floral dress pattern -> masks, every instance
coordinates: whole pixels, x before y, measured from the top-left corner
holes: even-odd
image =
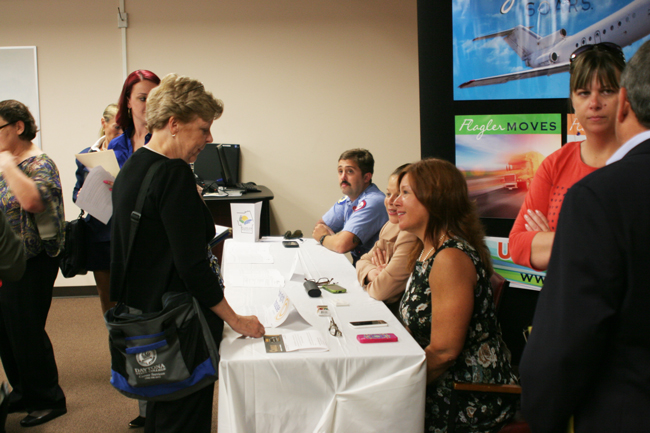
[[[23,238],[27,259],[37,256],[44,249],[50,257],[56,257],[63,247],[64,237],[64,209],[61,184],[58,170],[53,160],[43,153],[39,155],[30,157],[21,162],[17,167],[28,177],[35,182],[46,208],[43,212],[36,214],[25,211],[11,191],[2,173],[0,173],[0,210],[4,212],[14,232]]]
[[[510,353],[502,339],[494,308],[492,291],[487,273],[475,249],[463,240],[452,238],[444,242],[432,257],[422,262],[416,261],[415,268],[409,285],[403,296],[400,306],[400,315],[403,322],[409,328],[418,344],[424,348],[430,343],[431,331],[431,289],[429,283],[429,277],[434,260],[438,253],[446,248],[456,248],[464,252],[472,259],[477,271],[477,284],[474,291],[474,309],[463,349],[455,363],[437,380],[428,385],[426,391],[425,432],[446,432],[450,407],[450,399],[453,382],[470,382],[504,384],[513,384],[518,382],[510,364]],[[513,416],[516,409],[516,400],[499,394],[462,392],[457,394],[456,432],[489,432],[497,430],[502,424]]]

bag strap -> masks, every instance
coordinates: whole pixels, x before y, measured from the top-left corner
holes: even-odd
[[[130,229],[126,260],[120,284],[120,294],[118,298],[118,304],[123,303],[124,292],[125,288],[125,280],[131,255],[133,245],[142,214],[142,210],[147,193],[153,177],[160,165],[167,160],[159,160],[150,166],[141,185],[136,201],[135,207],[131,214],[130,218],[131,222]]]

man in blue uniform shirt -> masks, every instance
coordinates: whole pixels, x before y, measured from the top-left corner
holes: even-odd
[[[353,264],[364,254],[369,251],[378,239],[379,232],[388,219],[384,203],[385,196],[372,181],[372,177],[374,169],[374,159],[370,152],[364,149],[354,149],[343,152],[340,157],[338,164],[338,173],[341,190],[345,194],[321,219],[315,226],[312,236],[328,249],[340,253],[352,252]]]

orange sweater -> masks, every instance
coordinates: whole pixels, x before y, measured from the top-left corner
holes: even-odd
[[[532,183],[510,233],[509,242],[509,250],[514,263],[528,267],[532,267],[530,262],[531,254],[531,246],[533,238],[538,232],[526,230],[524,216],[528,209],[541,211],[546,217],[551,230],[555,232],[564,197],[569,188],[579,180],[597,169],[582,162],[580,154],[580,142],[570,142],[544,159],[533,179]]]

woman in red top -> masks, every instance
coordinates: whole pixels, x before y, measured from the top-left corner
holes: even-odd
[[[548,265],[558,219],[564,196],[569,188],[581,178],[603,166],[619,146],[617,142],[614,129],[616,112],[618,105],[619,77],[625,66],[625,58],[620,47],[611,43],[601,43],[594,45],[585,45],[577,49],[570,58],[570,101],[574,109],[576,117],[584,129],[586,141],[566,143],[563,147],[546,158],[538,169],[511,231],[509,241],[509,248],[512,259],[517,264],[544,271]]]

